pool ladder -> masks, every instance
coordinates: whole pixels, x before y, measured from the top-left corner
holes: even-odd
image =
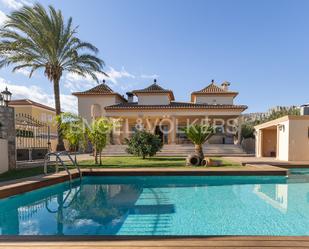
[[[79,166],[75,160],[74,161],[70,154],[70,153],[66,151],[61,151],[63,152],[49,152],[45,155],[44,162],[44,173],[47,174],[47,166],[49,161],[50,163],[50,158],[51,156],[55,156],[56,158],[56,172],[58,172],[58,162],[60,162],[60,163],[66,171],[69,176],[70,184],[72,181],[72,175],[67,166],[61,158],[61,156],[67,156],[70,160],[72,162],[73,166],[77,168],[79,175],[81,181],[82,179],[82,173]]]

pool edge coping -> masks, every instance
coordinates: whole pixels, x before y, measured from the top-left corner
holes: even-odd
[[[0,245],[3,243],[10,243],[31,242],[101,242],[114,242],[137,241],[154,241],[159,240],[163,241],[174,240],[197,240],[202,239],[235,241],[240,240],[270,240],[274,241],[281,240],[291,240],[289,241],[308,240],[309,242],[309,236],[302,235],[298,236],[292,235],[293,236],[284,235],[286,236],[268,235],[0,235]]]
[[[241,169],[237,168],[213,169],[206,168],[202,169],[179,169],[175,168],[171,169],[157,168],[147,169],[143,168],[127,169],[102,169],[92,168],[82,169],[82,175],[85,176],[187,176],[259,176],[287,176],[287,169],[269,165],[253,165],[253,164]],[[36,176],[1,182],[0,185],[0,199],[28,192],[45,187],[64,182],[69,180],[69,175],[63,171],[61,172],[52,174]],[[79,174],[77,170],[70,170],[72,179],[78,178]]]

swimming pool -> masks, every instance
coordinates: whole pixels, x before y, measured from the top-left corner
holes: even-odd
[[[72,186],[67,182],[40,189],[23,194],[0,200],[0,234],[5,235],[309,235],[309,182],[302,180],[278,176],[274,177],[258,176],[187,176],[103,177],[84,177],[81,184],[77,179]]]

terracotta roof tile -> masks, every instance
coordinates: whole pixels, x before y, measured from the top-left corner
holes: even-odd
[[[217,86],[216,84],[212,82],[211,84],[204,88],[198,91],[193,92],[192,94],[201,94],[206,93],[206,94],[210,93],[221,94],[239,94],[236,92],[224,90],[222,87]]]
[[[75,96],[90,95],[116,95],[123,99],[125,101],[127,101],[123,96],[118,93],[113,91],[104,81],[103,83],[96,86],[88,90],[81,92],[75,92],[71,94]]]
[[[166,105],[140,105],[136,102],[132,102],[134,103],[124,103],[105,107],[106,110],[115,110],[146,109],[176,109],[180,108],[187,109],[235,109],[239,110],[239,109],[243,111],[247,109],[247,106],[243,105],[221,105],[197,104],[189,102],[171,102],[170,104]]]
[[[156,83],[156,79],[153,84],[143,89],[140,89],[132,91],[132,93],[136,95],[140,93],[166,93],[170,95],[171,100],[175,100],[174,95],[172,90],[162,88],[161,86]]]
[[[107,84],[103,83],[101,84],[100,84],[88,90],[81,92],[77,92],[73,93],[73,95],[94,94],[115,94],[115,93]]]
[[[29,99],[15,99],[17,100],[12,100],[9,102],[9,106],[15,107],[14,106],[26,105],[39,107],[45,109],[52,111],[56,112],[55,111],[55,109],[51,107],[47,106],[37,102],[33,101]]]

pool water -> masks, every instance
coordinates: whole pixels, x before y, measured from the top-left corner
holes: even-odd
[[[214,176],[170,176],[166,177],[158,176],[136,177],[84,177],[81,183],[76,179],[71,187],[68,182],[56,185],[0,200],[0,234],[5,235],[309,235],[309,182],[306,178],[306,174],[299,174],[295,173],[288,178],[284,177]]]

